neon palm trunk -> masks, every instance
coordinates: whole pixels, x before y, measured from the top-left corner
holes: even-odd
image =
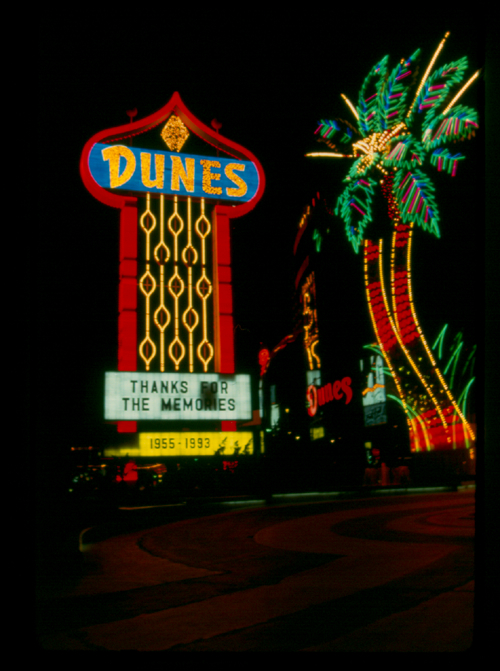
[[[474,436],[436,364],[418,323],[412,299],[411,276],[411,255],[412,223],[404,225],[392,191],[392,175],[387,175],[381,188],[389,206],[389,215],[394,224],[391,255],[391,292],[392,312],[385,291],[383,272],[383,251],[382,240],[377,244],[365,239],[364,249],[365,283],[370,313],[377,341],[393,377],[406,414],[410,432],[411,451],[447,449],[470,447]]]

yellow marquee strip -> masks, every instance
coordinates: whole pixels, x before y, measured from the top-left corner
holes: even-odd
[[[210,456],[235,457],[254,454],[253,432],[180,432],[139,433],[139,456],[143,457],[180,456]]]

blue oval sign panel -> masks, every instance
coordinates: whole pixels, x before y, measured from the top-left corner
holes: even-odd
[[[92,148],[89,155],[89,169],[92,176],[99,186],[108,189],[118,189],[133,192],[160,193],[201,198],[209,198],[235,202],[247,202],[256,194],[259,183],[257,168],[252,162],[235,158],[209,157],[180,153],[144,149],[122,145],[112,145],[97,143]]]

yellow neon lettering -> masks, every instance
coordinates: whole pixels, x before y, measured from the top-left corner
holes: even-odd
[[[172,191],[180,191],[180,180],[182,180],[185,189],[190,192],[194,192],[195,166],[195,159],[191,158],[185,158],[186,167],[185,169],[180,156],[171,156],[172,164],[171,187]]]
[[[236,183],[237,188],[226,188],[227,195],[230,196],[237,197],[244,196],[246,193],[248,188],[246,182],[238,175],[234,173],[234,169],[235,170],[245,171],[245,165],[237,163],[228,163],[225,168],[225,174],[235,185]]]
[[[164,183],[164,167],[165,157],[161,154],[155,154],[155,167],[156,179],[151,181],[151,154],[141,152],[141,176],[143,185],[148,188],[152,188],[155,187],[162,190]]]
[[[211,172],[212,167],[221,169],[221,165],[219,161],[199,160],[203,167],[203,172],[202,183],[203,191],[208,194],[222,194],[222,188],[212,186],[211,181],[214,180],[220,180],[220,174]]]
[[[109,160],[110,182],[110,188],[114,188],[125,184],[132,176],[135,170],[136,162],[133,152],[127,146],[116,145],[102,150],[102,154],[103,160]],[[120,157],[124,157],[126,161],[126,165],[121,175],[119,174],[120,162]]]

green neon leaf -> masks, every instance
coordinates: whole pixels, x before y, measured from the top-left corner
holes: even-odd
[[[454,141],[460,141],[466,139],[470,139],[473,131],[478,128],[478,113],[474,108],[458,105],[451,108],[444,115],[442,114],[433,116],[423,128],[422,142],[426,150],[429,151],[439,146]]]
[[[313,234],[313,240],[315,240],[316,251],[319,253],[321,248],[322,238],[322,236],[318,229],[314,229]]]
[[[439,343],[439,349],[438,356],[440,360],[442,357],[442,349],[444,340],[444,336],[446,331],[448,327],[447,323],[441,331],[432,347],[432,350],[435,350],[436,347]]]
[[[366,136],[373,132],[380,132],[383,130],[382,125],[382,120],[380,112],[379,98],[382,92],[387,70],[388,55],[386,55],[370,70],[361,87],[358,99],[357,111],[359,116],[358,121],[358,126],[363,136]]]
[[[395,175],[393,185],[393,192],[398,204],[404,224],[414,222],[424,230],[440,237],[438,208],[434,195],[434,187],[428,177],[417,169],[410,170],[398,169]]]
[[[393,139],[390,147],[384,157],[383,162],[384,167],[393,168],[416,168],[424,164],[425,156],[425,151],[423,145],[415,138],[409,135],[401,135]]]
[[[372,168],[371,164],[366,164],[363,168],[362,163],[364,159],[364,155],[363,155],[355,161],[352,165],[348,172],[347,178],[343,181],[355,181],[360,178],[365,176]]]
[[[434,151],[431,157],[431,164],[439,171],[446,171],[448,174],[455,175],[457,169],[458,161],[462,160],[466,157],[459,153],[452,155],[448,149],[444,148],[439,148]]]
[[[365,228],[372,219],[372,196],[374,192],[375,181],[368,178],[349,183],[337,201],[334,213],[343,219],[347,236],[357,254],[362,243]]]
[[[390,399],[395,401],[399,403],[403,408],[410,416],[410,417],[417,418],[418,414],[416,410],[409,405],[403,402],[400,398],[388,393],[385,395]]]
[[[450,349],[453,349],[453,352],[443,372],[443,375],[447,373],[452,363],[453,363],[453,368],[451,376],[451,380],[449,385],[452,390],[453,388],[453,382],[456,370],[458,359],[460,355],[461,350],[463,346],[462,333],[460,332],[454,337],[454,343]]]
[[[423,115],[426,115],[423,124],[424,129],[429,124],[433,117],[437,115],[440,108],[447,98],[452,88],[461,82],[464,76],[468,66],[468,61],[466,55],[460,59],[454,62],[445,65],[435,70],[427,79],[412,107],[407,123],[411,124]]]
[[[379,97],[379,110],[381,121],[382,130],[393,127],[404,120],[406,115],[406,100],[414,78],[416,62],[420,53],[420,49],[417,49],[407,60],[400,63],[393,69],[384,85]]]
[[[322,119],[319,123],[316,133],[318,141],[324,142],[333,150],[348,154],[352,153],[349,145],[357,140],[361,137],[358,131],[351,123],[339,118],[328,120]]]
[[[464,367],[462,371],[462,375],[466,375],[465,374],[470,362],[472,364],[470,373],[472,374],[473,369],[474,367],[475,359],[473,358],[475,354],[477,346],[475,344],[466,360]]]
[[[466,407],[467,399],[469,391],[470,388],[475,379],[476,378],[472,378],[468,383],[462,392],[458,400],[458,404],[462,403],[461,408],[463,414],[466,415]]]

